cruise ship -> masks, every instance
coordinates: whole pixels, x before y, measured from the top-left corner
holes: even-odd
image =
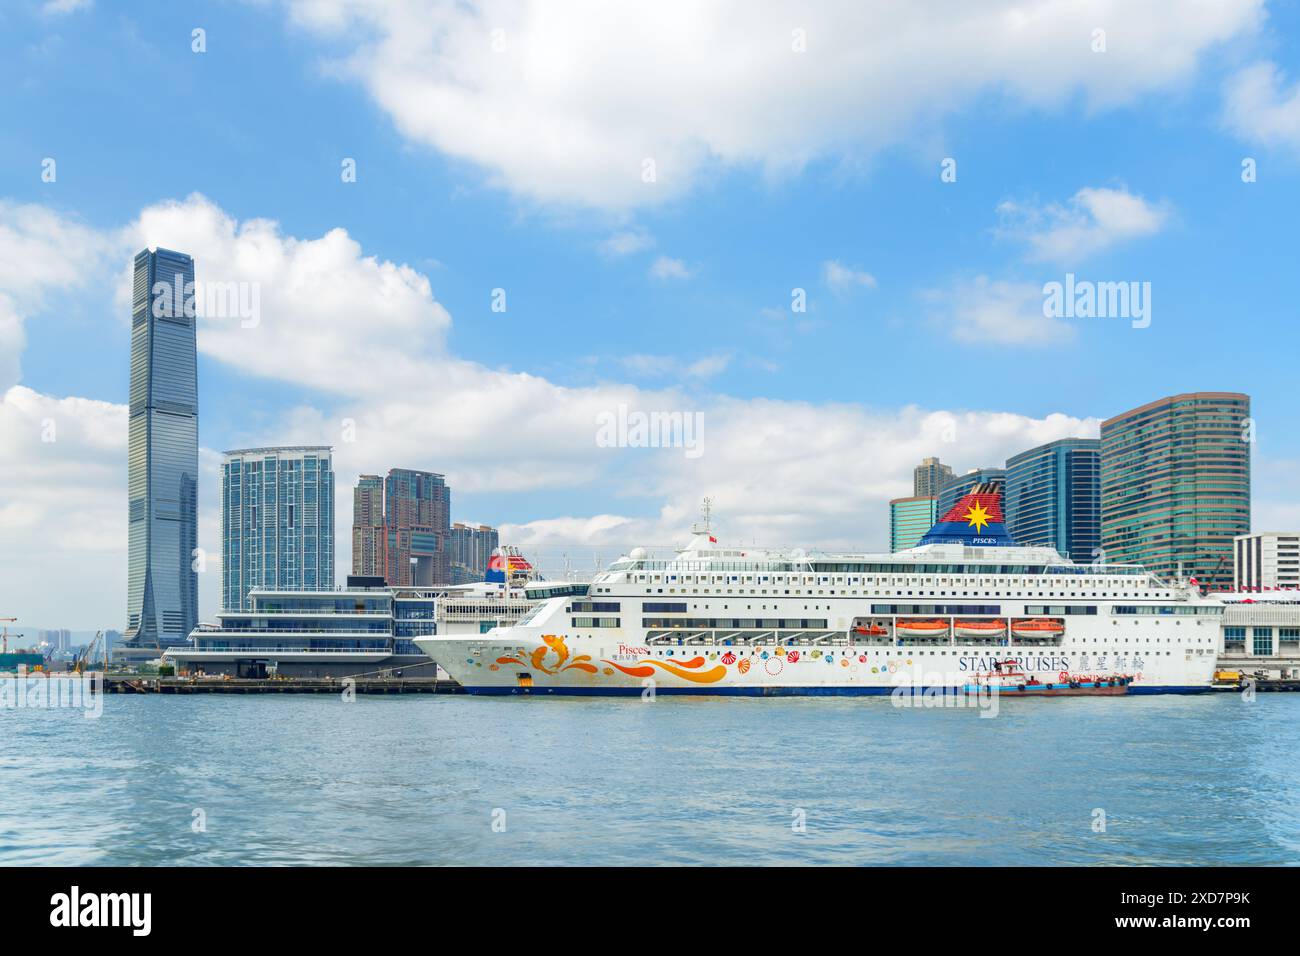
[[[860,695],[939,691],[954,693],[1008,664],[1046,684],[1074,684],[1124,676],[1129,694],[1202,692],[1211,688],[1224,610],[1223,602],[1203,596],[1195,580],[1167,583],[1138,565],[1072,563],[1051,548],[1017,545],[1004,527],[999,484],[978,485],[942,517],[914,549],[885,554],[833,554],[723,547],[710,529],[707,515],[673,557],[657,559],[638,547],[595,576],[586,595],[548,599],[511,626],[493,628],[482,635],[432,635],[416,643],[470,693],[587,695],[661,693],[707,695]]]

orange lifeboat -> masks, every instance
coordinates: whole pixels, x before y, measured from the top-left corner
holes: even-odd
[[[889,633],[888,628],[877,624],[871,624],[863,626],[855,626],[852,631],[856,634],[867,636],[885,636]]]
[[[947,621],[934,619],[915,619],[909,620],[899,619],[895,626],[896,633],[903,636],[924,637],[934,637],[947,636],[949,628]]]
[[[1052,619],[1039,618],[1014,621],[1012,625],[1012,632],[1015,636],[1028,638],[1037,637],[1049,637],[1058,636],[1064,633],[1065,627],[1063,623]]]
[[[998,620],[975,620],[967,621],[957,620],[955,624],[956,634],[961,637],[1000,637],[1005,633],[1006,625],[1004,621]]]

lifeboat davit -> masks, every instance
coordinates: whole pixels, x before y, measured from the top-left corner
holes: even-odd
[[[1063,623],[1050,619],[1026,619],[1012,622],[1012,633],[1018,637],[1047,637],[1058,636],[1064,633],[1065,627]]]
[[[863,626],[856,626],[852,629],[854,633],[866,636],[885,636],[889,633],[888,628],[878,624],[871,624]]]
[[[949,628],[948,623],[942,620],[918,620],[898,620],[895,626],[896,633],[906,636],[927,637],[946,636]]]
[[[1005,633],[1006,625],[1004,621],[998,620],[980,620],[964,621],[960,620],[955,622],[956,635],[963,637],[1000,637]]]

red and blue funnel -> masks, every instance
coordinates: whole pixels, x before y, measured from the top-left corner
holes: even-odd
[[[1014,547],[1016,543],[1007,530],[1003,519],[1001,483],[991,482],[976,485],[939,519],[918,544],[961,544],[967,546],[991,546]]]

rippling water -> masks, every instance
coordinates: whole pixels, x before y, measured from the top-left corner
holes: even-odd
[[[995,720],[968,709],[898,709],[882,698],[793,698],[527,699],[454,696],[360,697],[354,704],[317,696],[108,697],[100,719],[86,719],[77,711],[0,710],[0,864],[783,864],[1293,864],[1300,861],[1300,696],[1260,694],[1253,703],[1229,696],[1004,701]],[[1105,833],[1093,832],[1096,809],[1105,813]],[[195,809],[202,810],[207,830],[194,832]]]

